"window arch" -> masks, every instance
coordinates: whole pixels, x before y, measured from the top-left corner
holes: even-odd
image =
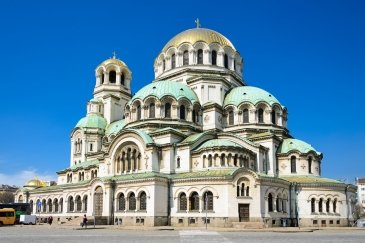
[[[181,105],[180,108],[180,118],[181,120],[185,120],[186,118],[186,110],[184,105]]]
[[[264,121],[264,112],[262,108],[261,107],[258,111],[258,121],[259,123],[263,123]]]
[[[185,193],[181,193],[179,197],[179,210],[182,211],[187,210],[187,200],[186,195]]]
[[[76,211],[80,212],[82,209],[82,201],[80,196],[77,196],[76,199]]]
[[[205,192],[203,197],[204,201],[204,210],[208,210],[212,211],[213,209],[213,193],[210,191],[206,191],[208,192]]]
[[[121,85],[125,85],[125,77],[123,73],[121,73]]]
[[[181,160],[180,157],[177,157],[177,168],[180,168],[181,164],[180,165]]]
[[[311,201],[311,212],[314,213],[315,213],[315,198],[312,198]]]
[[[245,183],[241,183],[240,197],[241,196],[245,196]]]
[[[336,213],[337,211],[337,200],[336,198],[333,202],[333,212]]]
[[[171,59],[171,67],[172,69],[176,67],[176,55],[174,54],[172,54]]]
[[[271,114],[271,118],[272,124],[276,124],[276,114],[275,110],[272,110]]]
[[[311,174],[312,172],[312,159],[311,155],[308,159],[308,173]]]
[[[163,59],[162,64],[162,71],[165,71],[166,67],[166,63],[165,59]]]
[[[171,118],[171,104],[170,103],[166,103],[165,106],[165,118]]]
[[[322,197],[319,201],[318,209],[321,214],[323,211],[323,200]]]
[[[291,164],[291,173],[296,173],[296,157],[295,156],[291,156],[291,160],[290,158]]]
[[[87,205],[88,198],[86,194],[83,198],[83,209],[86,213],[87,209],[87,207],[88,203]]]
[[[234,125],[234,112],[233,111],[229,111],[228,116],[228,121],[229,125]]]
[[[129,210],[136,210],[136,198],[134,193],[132,193],[134,192],[130,193],[128,200],[129,206]]]
[[[150,103],[149,108],[149,118],[155,118],[155,103]]]
[[[190,197],[189,199],[190,209],[190,210],[194,211],[198,211],[199,209],[199,196],[197,192],[193,192]]]
[[[137,120],[138,122],[141,118],[141,105],[138,105],[136,109],[137,109],[136,114],[137,112]]]
[[[104,83],[105,76],[104,73],[102,73],[101,78],[101,84],[105,84]]]
[[[269,193],[268,196],[268,211],[271,212],[273,211],[273,197],[271,193]]]
[[[249,123],[249,112],[247,108],[243,110],[243,123]]]
[[[217,53],[214,49],[212,52],[212,65],[217,65]]]
[[[277,196],[276,201],[276,211],[279,212],[280,212],[280,200],[279,196]]]
[[[69,202],[69,212],[73,212],[74,210],[74,201],[72,196],[70,196],[69,199],[68,204]]]
[[[326,212],[329,213],[330,211],[330,199],[328,198],[326,202]]]
[[[143,191],[140,195],[140,200],[139,198],[140,202],[140,210],[144,210],[145,211],[147,207],[147,203],[146,201],[147,199],[145,191],[144,193]]]
[[[197,53],[197,64],[203,64],[203,50],[201,49],[199,49]]]
[[[30,207],[30,212],[32,215],[33,211],[33,200],[31,200],[29,201]]]
[[[42,212],[44,212],[45,214],[46,210],[46,205],[47,207],[46,202],[46,201],[44,198],[42,201]]]
[[[48,212],[52,212],[52,200],[50,199],[49,198],[47,202]]]
[[[213,165],[212,159],[212,155],[210,153],[208,156],[208,167],[212,167]]]
[[[116,73],[113,69],[113,71],[110,71],[109,74],[109,82],[112,83],[116,83]]]
[[[123,193],[120,193],[118,200],[119,202],[118,206],[118,210],[124,211],[126,207],[126,202],[125,197]]]
[[[224,67],[228,69],[228,55],[226,54],[224,54]]]
[[[39,198],[36,203],[36,211],[37,213],[41,212],[41,206],[40,202],[41,202]]]
[[[187,50],[186,49],[183,53],[183,65],[189,65],[189,54]]]

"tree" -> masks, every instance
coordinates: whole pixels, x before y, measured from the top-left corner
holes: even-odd
[[[357,203],[354,207],[353,214],[355,220],[359,219],[360,218],[365,217],[365,213],[364,208],[363,208],[361,203]]]
[[[0,195],[0,203],[10,203],[14,202],[14,194],[11,192],[1,192]]]

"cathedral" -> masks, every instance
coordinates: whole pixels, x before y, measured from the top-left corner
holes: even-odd
[[[287,126],[288,110],[274,95],[258,87],[251,86],[243,78],[244,59],[228,38],[213,30],[198,27],[186,30],[173,37],[162,49],[154,61],[154,80],[133,95],[131,89],[132,73],[127,64],[115,56],[100,63],[95,70],[95,88],[86,108],[86,116],[80,119],[72,130],[70,137],[70,160],[68,166],[57,172],[58,182],[49,183],[36,179],[30,181],[16,192],[16,202],[30,202],[32,213],[45,218],[51,215],[59,222],[80,218],[85,214],[99,222],[124,226],[163,226],[167,225],[190,227],[207,225],[217,227],[269,227],[290,226],[313,227],[348,226],[353,220],[352,210],[356,199],[356,187],[336,180],[321,177],[322,153],[290,133]]]

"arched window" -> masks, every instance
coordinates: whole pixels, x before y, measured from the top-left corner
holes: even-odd
[[[183,105],[181,105],[180,108],[180,118],[181,120],[185,120],[186,118],[185,110],[185,106]]]
[[[250,193],[249,192],[249,186],[247,186],[246,191],[246,196],[248,197]]]
[[[333,202],[333,212],[336,213],[337,211],[337,200],[336,198]]]
[[[279,212],[280,212],[280,199],[278,196],[276,199],[276,211]]]
[[[124,85],[125,83],[125,77],[123,73],[121,73],[121,85]]]
[[[273,198],[271,193],[269,193],[268,198],[268,211],[271,212],[273,211]]]
[[[78,196],[76,198],[76,211],[80,212],[82,209],[82,203],[81,198],[82,197]]]
[[[321,214],[323,211],[323,200],[322,197],[319,201],[318,209]]]
[[[327,199],[326,204],[326,212],[329,213],[330,211],[330,199]]]
[[[30,213],[33,213],[33,200],[30,200],[29,203],[30,207],[29,205],[30,209]]]
[[[170,103],[166,103],[165,106],[165,118],[171,118],[171,104]]]
[[[311,201],[311,212],[314,213],[315,213],[315,198],[312,198]]]
[[[129,196],[128,200],[129,204],[129,210],[136,210],[136,198],[134,193],[131,193]]]
[[[197,53],[197,64],[203,64],[203,50],[201,49],[199,49]]]
[[[208,167],[212,167],[213,163],[212,162],[212,156],[213,155],[209,154],[208,159]]]
[[[60,198],[59,202],[60,210],[59,210],[61,214],[63,211],[63,198]]]
[[[146,198],[146,194],[147,193],[143,192],[140,194],[140,210],[141,210],[145,211],[146,209],[147,204],[146,202],[147,196]]]
[[[308,160],[308,173],[310,173],[311,175],[312,171],[312,157],[309,157]]]
[[[259,123],[263,123],[264,121],[264,113],[263,109],[260,108],[258,111],[258,121]]]
[[[193,192],[190,197],[189,200],[190,208],[188,208],[192,211],[198,211],[199,209],[199,196],[197,192]]]
[[[208,210],[212,211],[213,209],[213,193],[209,191],[208,190],[205,194],[204,192],[204,210]]]
[[[183,52],[183,65],[189,65],[189,54],[187,50]]]
[[[241,184],[240,196],[245,196],[245,185],[246,184],[242,183]]]
[[[139,104],[137,107],[136,113],[137,111],[137,120],[138,122],[141,118],[141,107]]]
[[[180,161],[181,161],[180,157],[177,157],[177,168],[180,168],[181,164],[180,166]]]
[[[276,124],[276,114],[275,110],[272,110],[271,114],[271,118],[272,124]]]
[[[291,162],[291,173],[296,173],[296,157],[294,156],[292,156],[290,160]]]
[[[125,197],[123,193],[122,192],[119,196],[118,200],[119,200],[118,210],[123,211],[124,211],[126,206],[126,202]]]
[[[228,69],[228,56],[226,53],[224,56],[224,67]]]
[[[212,65],[217,65],[217,53],[214,49],[212,52]]]
[[[42,212],[44,212],[45,214],[46,210],[46,205],[47,207],[46,202],[46,201],[44,198],[42,201]]]
[[[192,120],[195,124],[196,120],[196,116],[195,118],[196,114],[195,110],[193,110],[192,113]]]
[[[233,111],[229,111],[228,117],[228,121],[229,125],[234,125],[234,112]]]
[[[150,103],[149,108],[149,118],[155,118],[155,104],[154,103]]]
[[[36,211],[37,213],[41,212],[41,206],[39,198],[36,203]]]
[[[50,199],[49,198],[47,204],[48,208],[48,212],[52,212],[52,200]]]
[[[73,212],[74,210],[74,201],[72,196],[70,197],[69,198],[69,202],[68,200],[69,206],[69,212]]]
[[[101,84],[105,83],[104,82],[105,77],[104,72],[101,76]]]
[[[186,195],[185,193],[181,193],[179,197],[179,209],[180,211],[187,210],[187,200]]]
[[[116,83],[116,72],[114,71],[110,71],[109,74],[109,82],[112,83]]]
[[[244,109],[243,112],[243,123],[249,123],[249,113],[248,109]]]
[[[162,62],[162,70],[165,71],[166,67],[166,63],[165,58]]]
[[[243,160],[243,164],[245,168],[249,168],[249,161],[247,157],[244,157]]]
[[[83,211],[86,212],[87,210],[87,206],[88,204],[87,203],[88,199],[86,194],[83,199]]]
[[[171,57],[171,67],[172,69],[176,67],[176,56],[174,53]]]

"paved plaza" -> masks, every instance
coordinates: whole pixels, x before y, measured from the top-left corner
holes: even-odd
[[[173,229],[157,229],[153,228],[149,229],[142,228],[138,229],[127,229],[108,226],[97,228],[82,229],[75,227],[63,227],[43,225],[29,226],[0,227],[0,243],[11,242],[53,242],[86,242],[90,243],[97,242],[158,242],[208,242],[212,243],[217,242],[221,243],[226,242],[288,242],[313,242],[317,243],[326,242],[364,242],[365,236],[365,230],[353,229],[303,230],[299,232],[290,230],[282,231],[243,231],[224,229]]]

